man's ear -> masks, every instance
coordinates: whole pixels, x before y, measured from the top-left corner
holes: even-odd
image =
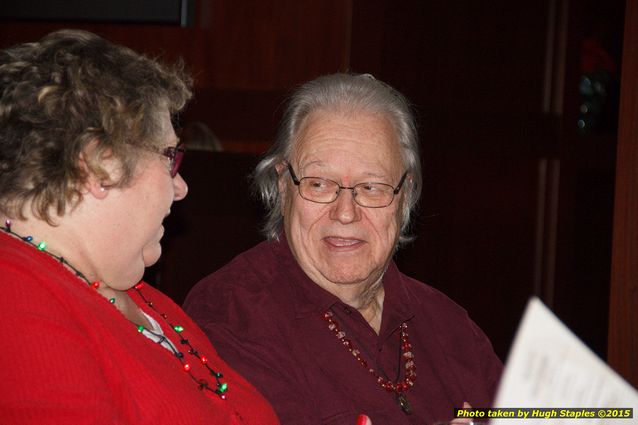
[[[278,188],[279,194],[278,194],[280,202],[281,215],[284,216],[285,207],[286,203],[287,189],[287,180],[286,176],[287,170],[287,162],[281,162],[275,166],[278,176]]]
[[[408,173],[407,177],[406,175],[406,180],[403,187],[401,191],[402,196],[402,200],[403,206],[407,208],[408,198],[407,194],[409,193],[407,192],[412,190],[413,180],[414,182],[413,178],[412,173]]]
[[[408,190],[412,190],[413,178],[411,173],[409,173],[406,177],[406,179],[402,188],[400,192],[401,200],[401,211],[404,211],[409,207],[408,202],[408,195],[407,197]]]

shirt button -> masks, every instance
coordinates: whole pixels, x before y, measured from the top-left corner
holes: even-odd
[[[345,306],[344,311],[345,313],[349,315],[352,313],[350,308],[346,307]]]

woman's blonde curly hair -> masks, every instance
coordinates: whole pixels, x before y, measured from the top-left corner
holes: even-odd
[[[157,148],[160,143],[162,112],[167,108],[172,115],[180,110],[191,96],[191,80],[180,63],[169,67],[122,46],[116,45],[92,33],[76,30],[63,30],[49,34],[37,42],[17,45],[0,52],[0,211],[9,216],[24,218],[24,207],[28,202],[35,216],[52,223],[52,211],[60,216],[82,200],[81,186],[91,172],[116,188],[129,184],[142,148]],[[115,182],[101,164],[106,155],[119,161],[122,171]],[[95,148],[84,152],[88,143],[95,143]],[[81,165],[79,159],[82,152],[85,166]]]

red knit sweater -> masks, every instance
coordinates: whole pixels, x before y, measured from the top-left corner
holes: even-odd
[[[52,257],[0,231],[0,424],[136,424],[170,425],[189,424],[278,424],[277,419],[271,407],[257,391],[220,359],[207,338],[176,304],[147,284],[142,291],[159,312],[166,313],[171,323],[183,326],[183,334],[200,353],[207,357],[210,365],[224,374],[223,381],[228,382],[227,401],[207,391],[201,391],[171,352],[148,339],[111,304]],[[161,324],[165,334],[178,346],[190,363],[195,377],[214,381],[196,358],[188,354],[164,320],[143,303],[134,289],[128,292],[139,307]]]

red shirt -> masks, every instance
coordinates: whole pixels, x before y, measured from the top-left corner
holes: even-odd
[[[473,407],[488,407],[494,394],[502,367],[488,340],[463,309],[432,287],[405,276],[391,263],[383,279],[385,294],[381,328],[378,336],[359,313],[311,281],[300,268],[283,237],[281,242],[264,242],[235,258],[232,262],[200,282],[190,293],[185,302],[185,309],[209,336],[223,357],[250,380],[270,400],[283,424],[354,424],[358,413],[362,412],[370,416],[374,425],[430,424],[436,420],[450,420],[454,409],[467,400]],[[404,376],[404,366],[400,361],[399,326],[407,321],[417,373],[416,384],[405,394],[415,412],[409,416],[403,413],[394,395],[381,388],[373,376],[342,346],[321,317],[329,308],[370,367],[383,371],[393,381]]]
[[[224,424],[277,424],[278,420],[266,400],[249,384],[220,359],[206,337],[178,306],[158,291],[147,285],[141,291],[174,324],[184,326],[183,334],[214,368],[222,372],[228,385],[226,402],[208,391],[200,391],[197,384],[181,368],[179,360],[165,348],[148,339],[109,302],[52,257],[0,231],[0,363],[0,423],[13,425],[32,424],[80,425],[85,424],[175,425]],[[162,326],[164,334],[179,346],[179,340],[163,319],[143,302],[135,290],[129,290],[132,299]],[[201,364],[190,360],[194,376],[213,380]],[[181,348],[187,358],[196,359]]]

